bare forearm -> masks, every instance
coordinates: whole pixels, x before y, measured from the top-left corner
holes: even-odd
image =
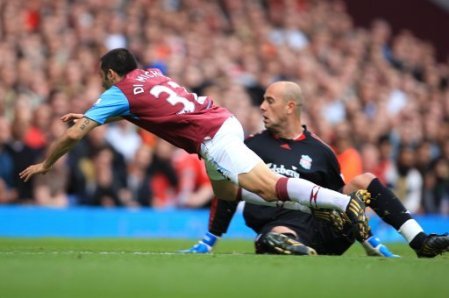
[[[47,157],[43,163],[45,168],[51,168],[56,161],[65,154],[69,151],[71,150],[71,148],[79,142],[79,140],[71,138],[67,136],[65,136],[60,139],[56,140],[50,147],[48,151]]]
[[[28,167],[19,173],[19,177],[25,182],[29,181],[34,175],[39,174],[44,174],[48,172],[53,164],[62,156],[65,154],[77,143],[90,131],[98,125],[97,123],[87,118],[85,118],[77,122],[64,133],[64,135],[57,139],[50,147],[46,158],[43,162],[33,165],[28,166]],[[70,114],[68,114],[60,118],[65,122],[77,117]]]
[[[91,130],[97,125],[95,122],[87,118],[84,118],[79,121],[73,126],[67,130],[63,136],[59,138],[50,146],[47,157],[43,163],[44,168],[50,168],[58,159],[69,151],[75,145]]]

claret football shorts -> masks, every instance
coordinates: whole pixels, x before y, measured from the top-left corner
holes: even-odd
[[[263,162],[260,157],[247,147],[244,143],[244,134],[243,129],[239,121],[233,116],[225,121],[213,138],[203,141],[200,152],[205,161],[208,175],[211,180],[230,180],[238,185],[238,175],[251,171],[259,162]]]

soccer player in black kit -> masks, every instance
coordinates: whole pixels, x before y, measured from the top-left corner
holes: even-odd
[[[346,185],[342,178],[338,162],[333,151],[301,123],[302,92],[299,86],[291,82],[275,82],[267,88],[261,108],[266,130],[246,140],[246,145],[261,157],[271,170],[288,177],[300,177],[321,186],[346,193],[359,189],[367,189],[371,194],[370,207],[387,223],[394,227],[407,241],[420,257],[433,257],[449,250],[449,239],[448,235],[425,234],[422,228],[410,215],[396,196],[388,189],[371,173],[365,173],[356,177]],[[248,198],[255,195],[243,190],[239,193],[247,201],[243,213],[246,224],[258,234],[255,243],[256,253],[311,255],[317,254],[332,255],[341,255],[354,243],[355,237],[352,232],[351,223],[342,212],[313,208],[313,193],[310,198],[312,208],[297,205],[299,210],[290,210],[282,208],[248,204]],[[212,204],[209,222],[209,231],[199,243],[184,252],[193,253],[206,253],[211,251],[218,238],[226,232],[237,206],[237,202],[228,202],[215,199]],[[361,242],[369,255],[395,257],[376,237],[372,236]]]

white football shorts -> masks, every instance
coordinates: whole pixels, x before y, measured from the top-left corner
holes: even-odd
[[[259,156],[247,147],[244,143],[244,134],[243,129],[239,121],[233,115],[224,122],[213,138],[205,140],[201,145],[200,154],[205,161],[208,175],[211,180],[230,180],[238,185],[238,175],[251,171],[259,162],[263,162]]]

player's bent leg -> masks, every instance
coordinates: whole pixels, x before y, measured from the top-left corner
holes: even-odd
[[[360,189],[368,189],[369,184],[373,181],[372,180],[376,178],[377,177],[373,174],[368,172],[365,172],[355,177],[350,181],[343,187],[343,193],[348,194],[349,194],[356,191]]]
[[[266,201],[273,201],[277,200],[275,190],[276,182],[280,176],[271,171],[258,155],[248,148],[243,142],[243,130],[240,124],[235,118],[231,117],[223,125],[217,133],[215,137],[204,142],[201,146],[200,155],[204,158],[206,166],[207,173],[213,185],[215,195],[221,199],[230,200],[227,198],[236,192],[225,181],[231,182],[259,195]]]
[[[366,173],[359,176],[350,183],[357,187],[365,188],[370,192],[372,197],[369,206],[381,217],[383,221],[395,228],[405,239],[409,244],[410,247],[416,251],[418,257],[433,257],[442,253],[446,248],[447,242],[446,235],[429,235],[425,234],[423,229],[417,221],[412,216],[403,205],[399,198],[389,189],[384,185],[372,174]],[[366,185],[369,181],[368,187]]]
[[[241,200],[249,203],[257,205],[261,205],[273,207],[281,207],[285,209],[294,210],[299,210],[303,212],[311,214],[312,213],[312,209],[306,206],[294,201],[273,201],[269,202],[265,200],[257,194],[241,188]]]
[[[350,197],[333,190],[321,187],[307,180],[299,178],[289,178],[278,175],[272,172],[264,163],[260,162],[253,167],[251,171],[239,174],[239,184],[241,187],[257,194],[267,201],[277,200],[286,201],[293,201],[306,206],[314,208],[319,208],[336,209],[342,211],[347,209]]]
[[[257,194],[267,201],[274,201],[278,200],[276,192],[276,184],[278,180],[281,176],[273,172],[261,161],[256,164],[249,172],[239,174],[238,179],[239,185],[243,188],[249,191]]]
[[[258,235],[255,242],[255,248],[257,254],[270,254],[293,255],[307,255],[312,256],[317,255],[316,251],[312,248],[307,246],[295,239],[294,234],[288,233],[275,233],[277,232],[270,232]]]
[[[275,189],[276,197],[281,198],[283,196],[288,198],[292,197],[299,203],[316,208],[322,208],[339,209],[345,212],[353,225],[357,240],[362,241],[366,240],[369,236],[369,231],[368,220],[365,214],[365,205],[369,204],[370,198],[369,192],[362,190],[357,191],[350,194],[349,199],[346,199],[347,196],[325,188],[322,188],[306,180],[295,178],[288,179],[284,177],[278,178],[272,175],[271,180],[263,180],[265,171],[264,167],[269,170],[264,164],[258,164],[255,168],[248,173],[239,175],[239,181],[241,186],[250,190],[255,191],[257,190],[251,187],[257,186],[265,189],[266,193],[273,192],[270,185],[274,179],[278,179],[275,183]]]

